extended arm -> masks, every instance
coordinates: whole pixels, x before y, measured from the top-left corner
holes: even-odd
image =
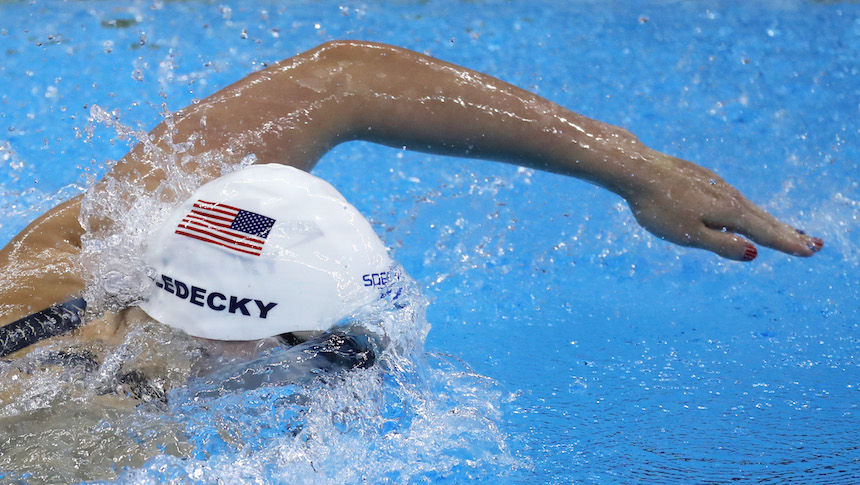
[[[765,213],[710,171],[647,148],[626,130],[585,118],[533,94],[486,75],[396,47],[362,42],[331,42],[260,71],[175,114],[171,123],[163,123],[153,130],[150,144],[139,144],[112,169],[109,177],[153,189],[167,174],[148,162],[152,149],[168,152],[176,143],[187,142],[188,156],[217,151],[220,161],[236,163],[252,152],[260,163],[286,163],[309,171],[331,147],[348,140],[366,140],[423,151],[504,161],[583,178],[624,196],[642,226],[661,237],[679,244],[700,247],[735,260],[749,260],[755,256],[755,247],[735,233],[746,235],[756,242],[794,255],[809,256],[822,247],[820,241],[801,234]],[[0,252],[4,272],[0,277],[0,309],[6,321],[71,297],[83,289],[83,281],[74,268],[82,231],[76,220],[81,199],[77,197],[40,217]],[[220,175],[220,164],[200,165],[201,157],[191,157],[179,168],[201,174],[205,181]]]
[[[628,131],[586,118],[528,92],[484,74],[393,46],[359,42],[331,42],[254,74],[179,114],[178,139],[197,133],[240,155],[255,152],[259,161],[288,163],[309,171],[323,153],[342,141],[359,139],[422,151],[504,161],[581,178],[605,187],[626,199],[640,224],[662,238],[678,244],[704,248],[731,259],[748,260],[755,256],[755,246],[734,233],[744,234],[757,243],[798,256],[809,256],[821,248],[821,241],[799,233],[765,213],[711,171],[645,147]],[[206,116],[206,131],[201,133],[201,119]]]

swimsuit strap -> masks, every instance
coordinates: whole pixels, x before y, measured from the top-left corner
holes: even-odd
[[[83,322],[81,316],[86,307],[86,301],[82,298],[77,298],[30,315],[0,328],[0,357],[2,357],[46,339],[69,332],[81,326]]]

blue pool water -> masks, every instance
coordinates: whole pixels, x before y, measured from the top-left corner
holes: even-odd
[[[234,483],[482,482],[493,483],[850,483],[860,480],[860,327],[858,323],[860,216],[860,123],[860,5],[854,2],[628,1],[528,2],[524,1],[340,2],[322,1],[246,2],[0,2],[0,239],[8,240],[43,210],[81,190],[130,147],[109,125],[89,120],[94,105],[114,115],[122,126],[149,130],[164,116],[261,67],[330,39],[357,38],[396,44],[495,75],[591,117],[623,126],[654,148],[710,167],[777,216],[826,240],[825,251],[808,261],[764,250],[753,264],[728,263],[702,251],[672,247],[639,229],[619,198],[583,182],[509,166],[416,154],[356,143],[340,146],[321,162],[315,173],[331,182],[369,218],[429,303],[423,318],[417,296],[414,315],[393,317],[394,323],[429,332],[422,347],[387,371],[376,369],[332,383],[304,383],[195,401],[192,387],[175,392],[167,409],[86,411],[87,400],[47,408],[34,400],[0,410],[0,480]],[[29,434],[35,422],[45,433]]]

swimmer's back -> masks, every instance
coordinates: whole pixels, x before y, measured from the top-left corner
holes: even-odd
[[[80,209],[81,197],[76,197],[60,205],[55,211],[51,211],[38,218],[6,245],[0,252],[0,326],[4,326],[50,307],[80,297],[84,289],[84,280],[79,273],[78,260],[81,244],[80,240],[83,230],[76,219]]]

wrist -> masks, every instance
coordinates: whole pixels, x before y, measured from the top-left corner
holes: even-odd
[[[571,174],[588,180],[628,200],[650,189],[662,176],[659,174],[669,167],[669,157],[646,146],[626,130],[610,133],[610,137],[598,140],[590,146],[582,146],[584,153],[580,153],[575,163],[580,172]]]

